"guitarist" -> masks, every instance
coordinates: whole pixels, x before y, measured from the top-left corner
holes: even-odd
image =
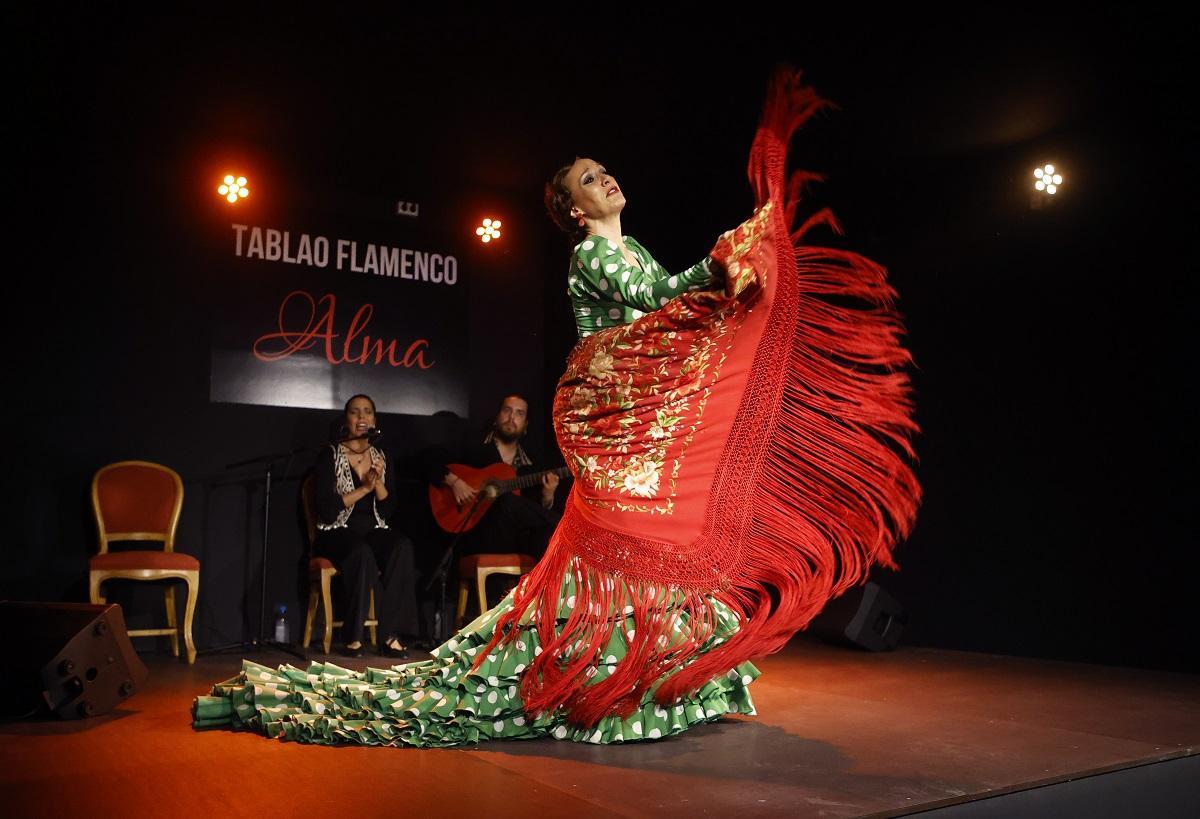
[[[562,512],[556,505],[556,493],[561,479],[556,474],[548,473],[542,477],[541,486],[508,493],[497,498],[476,525],[464,534],[459,544],[458,555],[498,552],[521,552],[540,560]],[[521,395],[511,394],[503,398],[486,436],[481,443],[464,445],[456,453],[442,447],[434,452],[428,479],[435,485],[449,487],[460,506],[469,507],[476,499],[476,488],[452,472],[448,465],[455,462],[481,469],[501,461],[514,468],[519,475],[539,471],[520,442],[528,431],[528,403]]]

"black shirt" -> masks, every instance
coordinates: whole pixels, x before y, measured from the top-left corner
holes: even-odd
[[[314,495],[319,523],[332,526],[346,507],[337,488],[334,447],[330,446],[319,455],[314,470]],[[376,514],[386,522],[395,510],[397,503],[396,476],[393,459],[385,452],[384,484],[389,495],[385,501],[378,501],[373,492],[355,503],[346,525],[353,531],[363,534],[378,527]],[[350,472],[354,487],[358,488],[363,484],[351,466]]]

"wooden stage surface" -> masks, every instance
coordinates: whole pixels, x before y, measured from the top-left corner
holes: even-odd
[[[445,750],[302,746],[224,730],[194,732],[190,726],[190,700],[240,668],[237,655],[206,656],[190,667],[165,655],[142,655],[151,671],[145,687],[120,711],[83,721],[42,721],[0,724],[0,811],[9,816],[255,816],[303,811],[305,816],[384,816],[409,814],[482,817],[635,816],[827,816],[894,815],[1197,753],[1200,748],[1200,676],[910,647],[873,655],[800,638],[779,654],[758,661],[764,675],[751,687],[759,716],[728,719],[661,741],[612,746],[591,746],[551,740],[499,743]],[[299,660],[269,650],[252,659],[273,665]],[[331,660],[354,668],[380,662],[369,655],[362,660]]]

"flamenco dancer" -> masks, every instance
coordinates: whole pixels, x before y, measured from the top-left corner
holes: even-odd
[[[874,562],[894,568],[892,549],[911,529],[921,494],[911,468],[913,421],[902,326],[883,267],[853,252],[810,245],[805,238],[815,226],[839,227],[827,209],[812,214],[795,229],[802,188],[814,175],[784,168],[794,130],[827,104],[791,70],[773,77],[747,170],[756,201],[754,216],[720,238],[702,263],[672,275],[620,226],[626,195],[601,163],[582,157],[556,173],[546,189],[550,217],[575,241],[567,281],[580,336],[556,390],[553,413],[558,442],[577,480],[544,558],[510,595],[431,653],[434,659],[357,673],[330,665],[273,669],[244,661],[243,672],[193,703],[194,725],[243,727],[299,742],[445,746],[494,739],[548,737],[600,743],[658,739],[731,713],[755,713],[747,687],[759,674],[749,659],[777,651],[831,599],[864,580]]]

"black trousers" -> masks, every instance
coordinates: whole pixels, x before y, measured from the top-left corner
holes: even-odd
[[[346,600],[342,618],[342,633],[345,644],[363,640],[363,622],[368,614],[370,591],[375,590],[376,617],[382,642],[393,637],[417,635],[419,631],[417,607],[414,588],[415,580],[412,543],[408,538],[392,529],[376,528],[364,534],[345,528],[319,531],[313,547],[316,555],[330,560],[338,570]]]
[[[463,536],[458,552],[459,556],[495,552],[514,552],[528,554],[538,560],[544,555],[550,538],[560,518],[559,513],[545,508],[538,502],[515,494],[506,494],[497,499],[477,525]]]

